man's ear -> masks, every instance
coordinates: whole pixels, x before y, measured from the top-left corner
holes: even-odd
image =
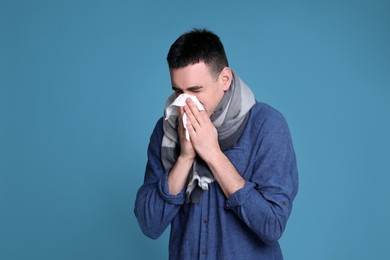
[[[219,81],[222,87],[223,91],[225,91],[229,90],[231,83],[233,79],[233,76],[232,71],[229,67],[225,67],[221,72],[219,76]]]

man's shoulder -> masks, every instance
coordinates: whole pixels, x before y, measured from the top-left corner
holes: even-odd
[[[260,121],[279,120],[285,120],[284,117],[281,112],[278,111],[278,110],[271,106],[265,103],[261,102],[256,102],[254,106],[251,108],[250,113],[250,117],[251,121],[262,122]]]
[[[269,140],[273,140],[277,139],[282,135],[289,132],[289,129],[286,121],[282,113],[273,107],[265,103],[257,102],[251,109],[249,118],[244,131],[244,139],[247,138],[249,139],[251,143],[259,143],[256,141],[265,139]]]
[[[256,104],[252,107],[246,128],[246,130],[251,136],[258,135],[255,133],[270,133],[283,132],[288,131],[288,125],[286,120],[282,113],[273,107],[265,103],[260,102],[256,102]]]
[[[157,121],[154,128],[152,133],[151,136],[151,140],[154,136],[155,137],[159,140],[162,140],[163,134],[164,136],[163,129],[163,121],[164,121],[163,117],[160,117]]]
[[[160,117],[157,121],[155,127],[156,128],[162,128],[163,126],[163,119],[164,121],[163,117]]]

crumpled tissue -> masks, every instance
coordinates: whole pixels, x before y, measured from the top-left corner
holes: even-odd
[[[165,120],[166,120],[171,116],[180,114],[179,113],[179,107],[184,107],[186,104],[186,100],[189,98],[194,102],[197,107],[199,111],[205,110],[203,106],[199,101],[196,96],[191,95],[187,94],[181,94],[167,107],[165,113],[166,115]],[[183,125],[185,129],[185,134],[186,140],[190,141],[190,136],[188,130],[186,126],[187,120],[187,116],[185,112],[183,115],[182,121],[183,119]]]

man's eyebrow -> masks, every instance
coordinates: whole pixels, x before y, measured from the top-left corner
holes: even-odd
[[[199,90],[203,88],[203,86],[190,86],[192,87],[188,87],[187,90],[194,91]]]
[[[172,86],[172,90],[176,91],[179,90],[184,90],[195,91],[199,90],[203,88],[203,86],[191,86],[184,89],[181,89],[174,86]]]

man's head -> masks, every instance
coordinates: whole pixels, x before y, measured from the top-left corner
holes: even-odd
[[[195,29],[182,35],[173,43],[168,53],[167,58],[168,64],[170,69],[176,69],[181,68],[201,62],[204,62],[209,68],[211,72],[217,77],[224,68],[229,66],[223,45],[217,35],[210,31],[203,29]]]
[[[232,73],[229,67],[224,48],[218,36],[211,32],[203,29],[195,29],[180,36],[172,45],[167,56],[167,59],[170,71],[172,88],[178,94],[185,93],[195,95],[203,105],[208,115],[211,116],[222,99],[225,92],[229,89],[232,79]]]

